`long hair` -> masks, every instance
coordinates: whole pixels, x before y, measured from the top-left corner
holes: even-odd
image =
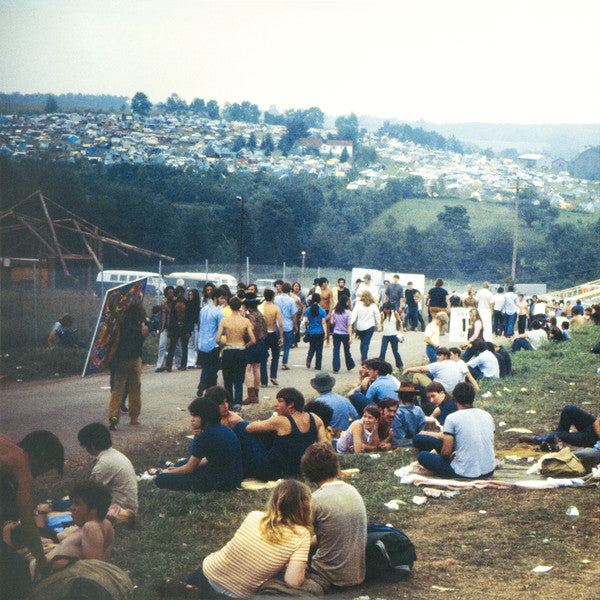
[[[347,311],[348,307],[348,297],[344,294],[340,296],[338,296],[338,301],[334,309],[334,312],[338,314],[343,314],[346,309]]]
[[[319,314],[319,304],[321,300],[321,296],[317,293],[314,293],[312,296],[310,309],[310,313],[309,313],[311,317],[317,317]]]
[[[474,317],[473,321],[481,321],[481,317],[479,312],[478,309],[474,308],[473,308],[469,311],[469,315]]]
[[[266,512],[260,522],[261,531],[267,541],[273,544],[281,543],[284,539],[287,527],[296,533],[296,527],[305,527],[312,534],[311,492],[307,485],[294,479],[286,479],[274,488],[269,499]]]
[[[360,300],[365,307],[367,307],[374,303],[375,301],[370,291],[366,290],[364,291],[363,291],[360,297]]]

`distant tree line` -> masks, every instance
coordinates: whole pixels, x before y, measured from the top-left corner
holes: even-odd
[[[31,159],[19,161],[0,157],[0,192],[5,210],[39,188],[53,200],[127,242],[176,257],[179,262],[233,262],[237,260],[240,206],[237,196],[245,197],[245,235],[243,253],[256,263],[298,263],[304,249],[309,266],[336,266],[345,269],[360,265],[453,278],[500,281],[509,275],[512,252],[512,223],[492,222],[473,232],[466,209],[437,200],[428,200],[424,182],[418,175],[391,181],[381,189],[346,190],[346,183],[336,178],[316,178],[302,173],[281,179],[265,172],[229,174],[222,164],[205,171],[189,168],[184,170],[152,165],[92,165],[86,162],[62,163]],[[543,282],[560,287],[591,279],[600,269],[600,255],[597,250],[600,237],[600,220],[589,223],[560,223],[553,218],[531,221],[519,247],[518,280]],[[441,206],[437,221],[425,227],[407,217],[397,218],[384,211],[398,203],[402,214],[402,199],[418,197]],[[134,264],[135,258],[112,257],[106,249],[105,260],[115,265]],[[12,249],[2,248],[2,255],[11,255]]]
[[[416,144],[436,149],[446,150],[459,153],[464,153],[464,149],[461,143],[455,137],[446,138],[440,134],[434,131],[428,131],[418,127],[414,128],[406,124],[391,123],[390,121],[386,121],[383,126],[379,129],[378,134],[381,136],[388,136],[404,142],[412,142]]]
[[[76,110],[120,110],[128,104],[127,96],[80,94],[44,94],[40,93],[30,94],[17,93],[0,93],[0,112],[50,112]],[[48,105],[50,98],[55,103]],[[54,110],[46,110],[49,108]]]

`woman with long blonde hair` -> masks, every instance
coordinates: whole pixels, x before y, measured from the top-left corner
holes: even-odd
[[[177,595],[208,598],[221,594],[234,598],[246,598],[254,594],[262,584],[284,569],[284,582],[290,586],[299,587],[304,583],[312,530],[311,491],[305,484],[293,479],[286,479],[273,489],[265,511],[253,511],[249,514],[230,540],[224,547],[205,558],[201,568],[180,580],[164,580],[162,590],[164,595]]]
[[[366,290],[362,292],[359,300],[354,306],[352,313],[352,323],[355,328],[357,336],[360,340],[361,361],[367,359],[370,342],[375,329],[380,330],[380,316],[378,308],[374,299],[370,291]]]

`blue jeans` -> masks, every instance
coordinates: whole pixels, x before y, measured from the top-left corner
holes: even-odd
[[[202,394],[204,390],[217,385],[220,354],[220,348],[217,347],[208,352],[198,351],[198,361],[202,368],[198,390],[198,395]]]
[[[514,333],[514,328],[516,321],[517,317],[517,313],[512,313],[514,314],[509,314],[505,315],[505,330],[504,335],[507,337],[511,337]]]
[[[483,378],[483,373],[479,367],[478,366],[474,367],[469,366],[469,371],[475,380],[479,380]]]
[[[360,338],[360,342],[361,362],[367,359],[370,343],[372,337],[375,330],[374,326],[370,328],[362,331],[358,330],[356,335]]]
[[[516,338],[513,343],[511,348],[512,352],[516,352],[522,349],[525,350],[533,350],[533,349],[529,341],[525,338]]]
[[[492,327],[494,335],[500,336],[504,329],[504,316],[502,312],[494,309],[492,317]]]
[[[593,428],[596,417],[584,411],[576,406],[568,404],[562,409],[560,419],[556,430],[556,434],[559,439],[569,445],[580,447],[591,447],[599,440]],[[538,443],[549,437],[553,437],[553,433],[548,436],[543,436]],[[577,431],[573,432],[570,431],[571,426],[575,427]]]
[[[283,339],[284,337],[283,351],[282,364],[287,366],[289,355],[290,348],[292,344],[294,336],[294,330],[284,331]]]
[[[398,351],[398,347],[399,341],[396,335],[384,335],[382,338],[380,354],[379,359],[385,360],[386,353],[388,344],[392,345],[391,346],[393,355],[395,359],[395,363],[397,368],[403,367],[403,362],[400,355]]]
[[[429,363],[432,363],[437,362],[437,356],[436,349],[434,346],[427,344],[426,347],[426,354],[429,360]]]
[[[423,451],[417,455],[417,459],[420,465],[427,469],[439,477],[451,479],[458,477],[457,475],[451,466],[450,461],[444,458],[441,455]]]
[[[475,357],[475,351],[473,345],[470,345],[470,346],[466,348],[461,358],[465,363],[469,361],[474,355]]]
[[[340,347],[343,343],[346,368],[349,370],[354,369],[355,363],[350,353],[349,334],[339,334],[333,333],[333,371],[339,371],[341,366],[340,353]]]
[[[315,355],[315,368],[320,371],[322,364],[322,357],[324,338],[324,333],[318,334],[309,334],[309,346],[307,360],[307,366],[309,366],[312,359]]]
[[[360,417],[364,409],[367,405],[375,403],[368,399],[365,395],[360,392],[354,392],[349,398],[352,404],[356,410]]]
[[[422,434],[415,434],[412,439],[413,447],[423,451],[429,451],[436,450],[439,454],[441,451],[443,443],[443,440],[430,435]]]
[[[418,321],[418,308],[416,305],[414,306],[407,305],[406,310],[404,325],[405,328],[408,328],[409,322],[411,329],[416,330]]]

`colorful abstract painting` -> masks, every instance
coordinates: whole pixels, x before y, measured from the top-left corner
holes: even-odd
[[[135,281],[129,282],[111,289],[106,292],[82,376],[83,377],[90,374],[101,372],[107,369],[116,350],[119,339],[119,318],[128,307],[135,302],[143,300],[147,282],[147,278],[142,278]]]

